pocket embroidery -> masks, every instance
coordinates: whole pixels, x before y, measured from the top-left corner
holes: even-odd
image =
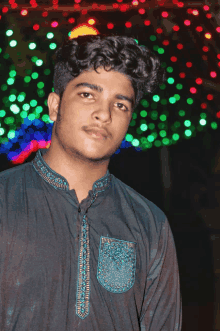
[[[105,237],[101,236],[100,241],[98,263],[97,274],[97,278],[100,284],[106,289],[111,292],[118,293],[122,293],[128,291],[134,284],[135,279],[136,261],[136,243],[128,241],[119,240],[114,238]]]

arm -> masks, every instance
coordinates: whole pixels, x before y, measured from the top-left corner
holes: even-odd
[[[181,331],[182,323],[182,303],[180,291],[179,276],[178,264],[176,255],[176,251],[172,233],[167,218],[161,228],[161,231],[158,237],[158,244],[157,252],[151,264],[146,283],[144,299],[142,310],[142,315],[140,319],[141,325],[141,331]]]

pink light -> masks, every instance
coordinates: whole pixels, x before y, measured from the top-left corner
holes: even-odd
[[[51,27],[53,27],[54,28],[58,26],[58,23],[59,22],[55,21],[51,23]]]

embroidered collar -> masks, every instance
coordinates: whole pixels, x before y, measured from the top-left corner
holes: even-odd
[[[46,153],[47,149],[39,149],[33,161],[32,162],[34,168],[43,179],[56,189],[59,189],[67,191],[69,190],[69,185],[66,179],[61,175],[52,170],[44,160],[42,156]],[[98,193],[99,191],[101,192],[105,190],[110,186],[111,180],[111,175],[108,169],[107,172],[105,176],[97,180],[93,185],[93,189],[92,189],[94,194]]]

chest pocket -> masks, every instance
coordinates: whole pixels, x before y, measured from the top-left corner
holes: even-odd
[[[111,292],[118,293],[122,293],[127,291],[133,286],[135,281],[136,261],[136,243],[128,241],[119,240],[114,238],[105,237],[101,236],[100,241],[98,262],[97,273],[97,278],[100,284],[107,290]]]

